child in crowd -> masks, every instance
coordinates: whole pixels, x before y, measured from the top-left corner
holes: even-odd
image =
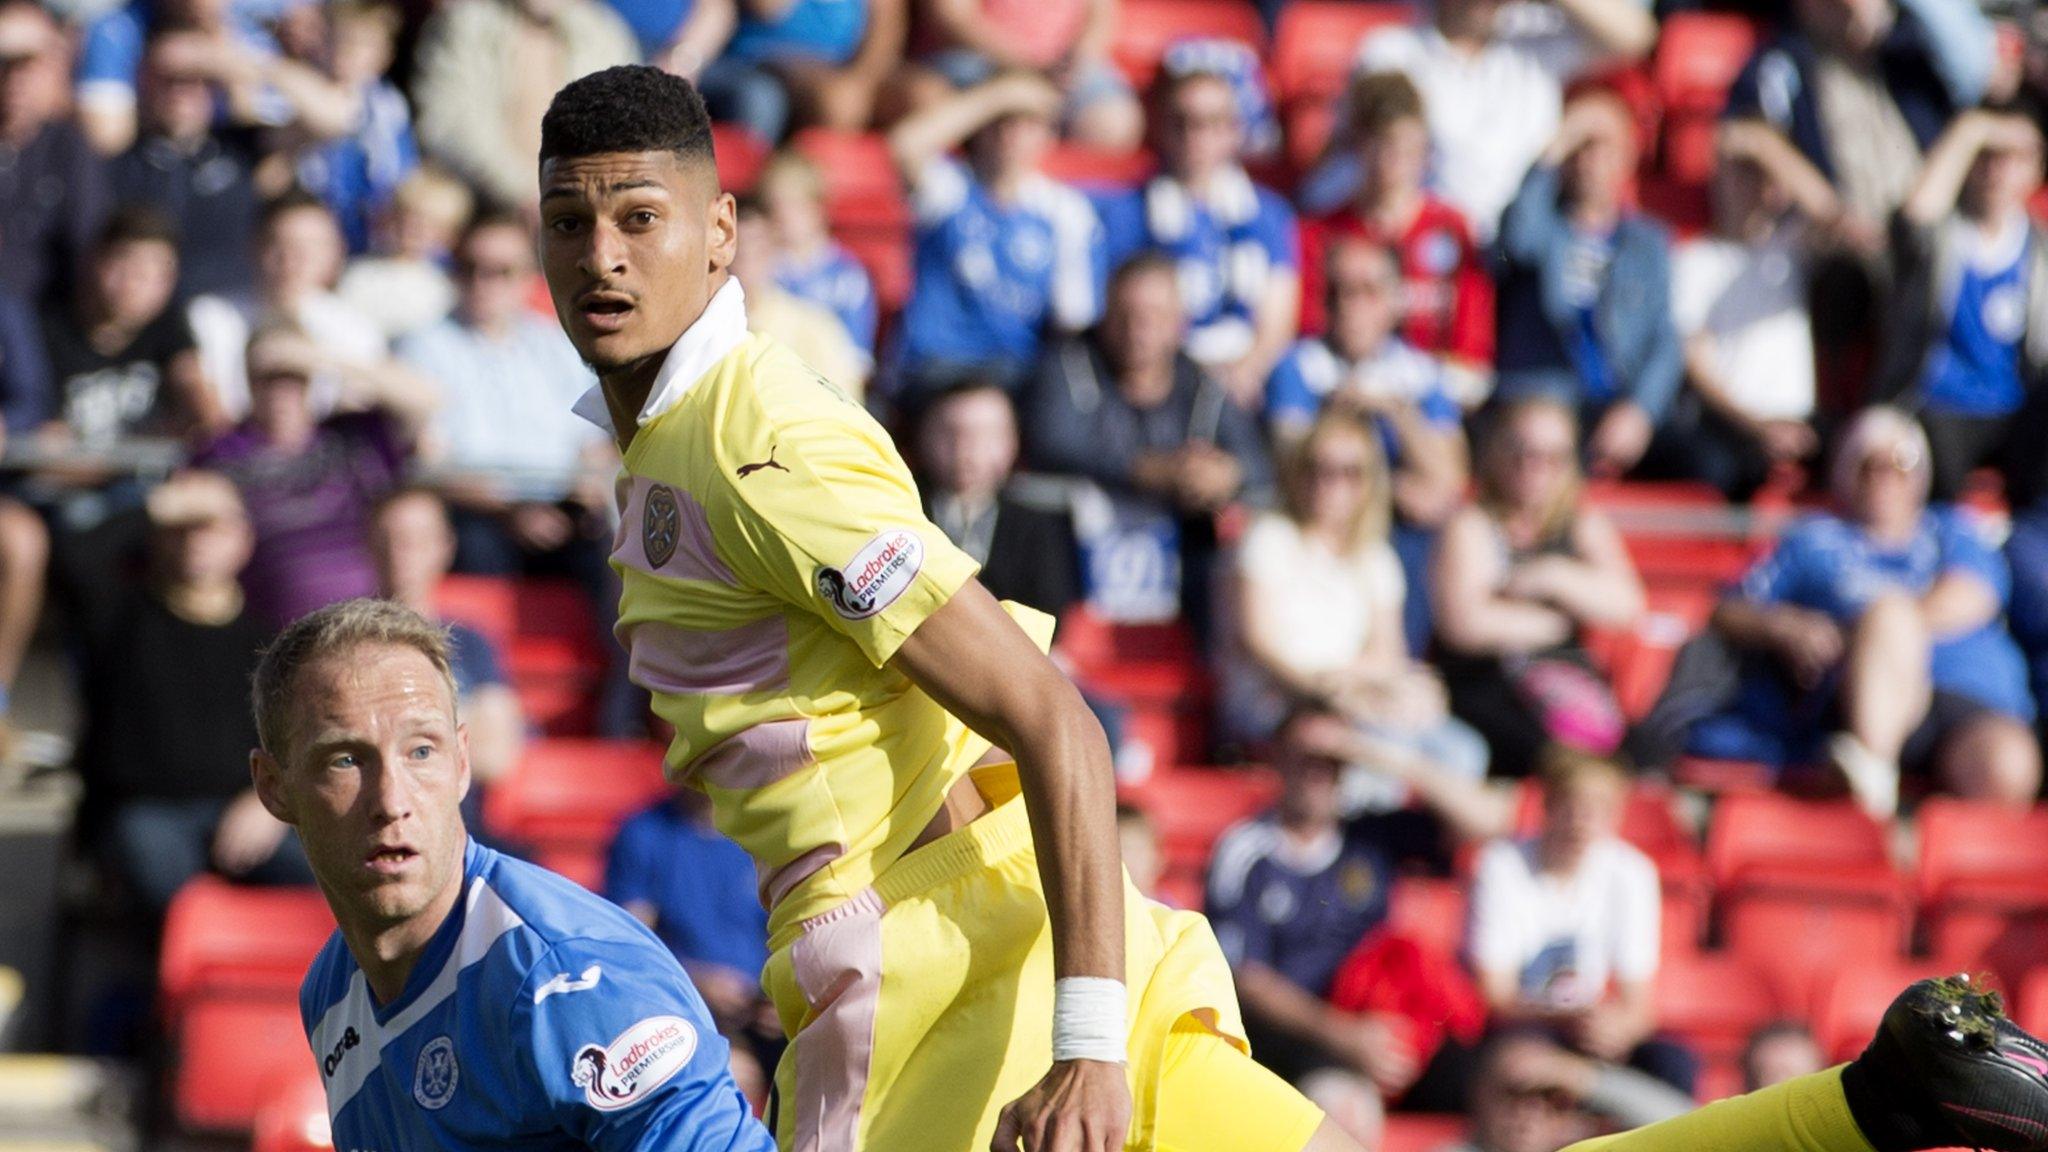
[[[353,259],[340,280],[339,293],[344,301],[377,324],[392,342],[446,318],[456,301],[456,287],[446,271],[454,246],[471,216],[473,199],[465,184],[443,170],[430,166],[417,169],[400,184],[380,218],[375,254]]]

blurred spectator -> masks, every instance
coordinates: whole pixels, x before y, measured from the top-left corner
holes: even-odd
[[[779,143],[791,125],[817,125],[843,131],[859,131],[869,127],[881,89],[894,78],[901,63],[909,21],[909,0],[740,0],[736,29],[719,54],[701,69],[697,82],[715,119],[739,123],[767,143]],[[686,76],[692,62],[672,60]]]
[[[1837,187],[1848,213],[1874,236],[1911,189],[1922,155],[1956,111],[1974,105],[1984,93],[1994,57],[1990,24],[1968,0],[1796,0],[1788,6],[1794,19],[1785,32],[1757,50],[1729,91],[1724,115],[1730,118],[1762,118],[1783,134]]]
[[[1263,500],[1271,488],[1271,465],[1257,425],[1179,346],[1184,327],[1176,266],[1164,255],[1147,254],[1129,260],[1110,281],[1103,320],[1087,336],[1061,342],[1048,352],[1022,410],[1027,464],[1033,469],[1093,481],[1100,494],[1087,500],[1080,531],[1090,603],[1113,619],[1163,618],[1183,612],[1199,625],[1207,620],[1209,570],[1216,551],[1215,515],[1238,499]]]
[[[67,115],[68,41],[52,16],[29,0],[9,0],[0,6],[0,281],[0,289],[33,304],[61,298],[70,290],[74,271],[81,266],[109,201],[102,161]]]
[[[969,382],[939,395],[921,413],[915,443],[919,486],[928,516],[955,543],[981,564],[979,579],[998,599],[1013,600],[1058,617],[1082,598],[1080,567],[1070,517],[1017,501],[1007,490],[1019,452],[1017,421],[1010,397],[994,384]]]
[[[2002,620],[2012,586],[2007,567],[1962,511],[1928,509],[1926,499],[1931,470],[1927,438],[1909,416],[1889,407],[1871,407],[1852,421],[1836,451],[1831,480],[1837,512],[1814,514],[1792,525],[1715,612],[1712,633],[1682,651],[1665,694],[1642,726],[1664,741],[1703,754],[1784,765],[1808,763],[1824,750],[1865,808],[1884,818],[1896,810],[1902,766],[1959,796],[2021,805],[2033,802],[2041,782],[2040,754],[2027,725],[2034,715],[2024,660]]]
[[[84,713],[79,761],[114,871],[158,918],[180,886],[211,866],[224,874],[263,882],[312,883],[298,841],[257,802],[249,781],[248,755],[257,737],[248,704],[248,683],[270,632],[247,608],[236,578],[251,555],[252,533],[233,485],[216,474],[196,472],[175,476],[149,495],[150,578],[106,601],[107,612],[83,614],[73,621],[84,648]]]
[[[1419,807],[1340,819],[1341,766],[1374,758],[1380,748],[1335,712],[1311,707],[1291,715],[1280,729],[1275,757],[1283,788],[1273,810],[1228,829],[1219,840],[1210,866],[1205,907],[1235,974],[1252,1048],[1264,1063],[1299,1086],[1361,1140],[1381,1096],[1424,1109],[1455,1107],[1458,1097],[1455,1044],[1419,1052],[1406,1017],[1390,1013],[1363,1015],[1335,1011],[1324,999],[1347,955],[1386,924],[1394,881],[1407,868],[1444,872],[1457,843],[1498,835],[1507,825],[1507,804],[1475,783],[1433,771],[1421,760],[1395,756],[1384,763],[1414,787]]]
[[[1164,870],[1163,856],[1155,823],[1146,809],[1120,800],[1116,807],[1116,821],[1120,851],[1125,869],[1138,892],[1152,899],[1160,899],[1158,894],[1159,882]]]
[[[1175,260],[1188,329],[1184,338],[1186,353],[1216,376],[1240,404],[1254,405],[1270,370],[1298,333],[1300,306],[1300,249],[1294,212],[1283,197],[1251,181],[1238,158],[1246,140],[1238,101],[1227,76],[1203,70],[1162,75],[1156,87],[1156,143],[1161,171],[1140,188],[1107,198],[1100,203],[1109,266],[1116,267],[1139,251],[1160,250]]]
[[[1393,249],[1374,242],[1345,238],[1325,250],[1322,280],[1328,299],[1329,324],[1323,336],[1298,341],[1276,367],[1267,387],[1264,407],[1269,428],[1281,447],[1298,442],[1322,410],[1333,408],[1368,419],[1392,468],[1392,500],[1403,521],[1435,528],[1447,520],[1463,497],[1468,475],[1461,409],[1448,393],[1446,373],[1439,361],[1416,350],[1398,335],[1402,312],[1400,272]]]
[[[1656,25],[1648,4],[1638,0],[1558,0],[1553,4],[1488,0],[1437,0],[1431,7],[1433,25],[1385,29],[1368,37],[1359,49],[1357,73],[1398,71],[1407,74],[1422,93],[1435,154],[1435,190],[1464,213],[1482,241],[1489,241],[1524,175],[1558,127],[1562,85],[1590,65],[1629,62],[1646,56],[1656,37]],[[1348,157],[1335,157],[1303,188],[1303,201],[1313,213],[1330,210],[1349,197],[1360,175]]]
[[[1237,156],[1246,163],[1276,163],[1283,136],[1273,96],[1270,91],[1261,54],[1252,44],[1228,37],[1181,36],[1168,44],[1159,64],[1159,74],[1167,76],[1202,74],[1219,77],[1230,87],[1236,102],[1244,139]]]
[[[787,150],[775,154],[764,167],[757,190],[778,250],[775,281],[796,296],[832,310],[844,324],[855,345],[868,362],[864,370],[871,372],[878,325],[878,306],[872,279],[857,258],[832,237],[825,214],[823,177],[816,166],[799,152]]]
[[[1794,1020],[1781,1020],[1763,1025],[1748,1036],[1740,1060],[1744,1092],[1752,1092],[1799,1077],[1822,1071],[1829,1064],[1810,1028],[1805,1023]]]
[[[1607,760],[1558,748],[1548,755],[1543,774],[1543,822],[1536,836],[1494,842],[1480,853],[1473,885],[1469,950],[1485,996],[1498,1020],[1542,1024],[1573,1049],[1605,1061],[1630,1064],[1690,1094],[1698,1070],[1696,1057],[1678,1044],[1657,1037],[1652,985],[1659,961],[1662,910],[1656,865],[1617,835],[1629,782],[1622,770]]]
[[[199,343],[205,373],[231,415],[247,413],[251,398],[244,357],[253,331],[277,323],[300,329],[349,378],[386,395],[423,387],[419,381],[389,356],[388,346],[377,326],[334,293],[346,253],[336,220],[322,201],[304,192],[288,192],[265,205],[258,226],[257,276],[253,285],[239,284],[225,294],[203,296],[193,301],[188,311]],[[337,393],[338,381],[325,377],[316,382],[315,406],[321,411],[350,399]]]
[[[0,498],[0,752],[4,752],[6,719],[11,705],[12,691],[41,621],[50,553],[50,534],[42,519],[30,507],[12,498]]]
[[[199,453],[194,462],[227,474],[241,491],[255,532],[255,549],[243,577],[253,615],[275,628],[327,604],[376,592],[376,575],[368,545],[368,528],[376,504],[397,484],[419,427],[431,413],[433,398],[415,387],[379,394],[377,378],[360,379],[359,410],[318,419],[311,394],[315,377],[348,372],[301,331],[277,325],[258,332],[247,349],[251,402],[249,418]]]
[[[1660,1081],[1625,1067],[1590,1060],[1557,1046],[1538,1028],[1511,1028],[1495,1034],[1483,1048],[1469,1103],[1471,1132],[1466,1140],[1439,1152],[1554,1152],[1592,1133],[1595,1120],[1614,1130],[1628,1130],[1690,1111],[1691,1099]]]
[[[1671,267],[1668,238],[1662,226],[1628,207],[1627,192],[1638,158],[1637,124],[1626,103],[1611,90],[1595,88],[1571,100],[1555,138],[1531,170],[1501,223],[1503,270],[1499,291],[1498,395],[1509,398],[1539,393],[1555,396],[1577,408],[1589,463],[1598,474],[1622,474],[1639,463],[1683,380],[1684,356],[1670,308]]]
[[[368,250],[374,223],[419,161],[410,108],[403,94],[386,76],[393,61],[402,19],[399,9],[381,0],[333,0],[325,4],[326,72],[337,90],[333,121],[309,133],[313,144],[299,153],[295,170],[299,184],[320,196],[334,213],[352,253]]]
[[[2041,129],[2024,115],[1972,111],[1959,116],[1936,143],[1894,223],[1892,251],[1897,277],[1876,394],[1914,407],[1932,446],[1931,500],[1956,500],[1971,469],[1990,464],[2005,473],[2007,496],[2016,506],[2031,502],[2048,478],[2048,394],[2042,391],[2048,371],[2048,233],[2028,213],[2029,201],[2042,185]]]
[[[445,620],[437,608],[435,593],[453,565],[456,539],[445,507],[437,494],[422,487],[396,488],[375,507],[368,529],[368,549],[376,570],[376,592],[430,618],[443,621],[448,631],[450,662],[461,720],[465,726],[473,785],[462,805],[473,835],[482,830],[482,798],[486,787],[513,771],[525,744],[525,724],[518,696],[507,678],[501,653],[485,635],[460,620]]]
[[[1439,666],[1448,688],[1451,711],[1487,737],[1495,775],[1527,776],[1553,740],[1601,754],[1614,750],[1621,735],[1621,719],[1611,691],[1594,670],[1583,641],[1586,627],[1624,627],[1643,610],[1643,589],[1613,523],[1582,499],[1576,431],[1571,409],[1555,399],[1534,397],[1506,404],[1494,419],[1479,456],[1476,501],[1446,527],[1434,565],[1432,595]]]
[[[1402,625],[1406,580],[1390,541],[1392,483],[1374,427],[1350,411],[1332,411],[1317,420],[1300,444],[1284,458],[1282,511],[1258,515],[1237,545],[1232,584],[1234,630],[1223,665],[1222,724],[1234,739],[1255,747],[1270,738],[1293,701],[1308,700],[1340,714],[1373,739],[1382,758],[1391,750],[1423,759],[1430,770],[1474,781],[1486,776],[1488,749],[1477,733],[1448,715],[1443,685],[1427,667],[1409,658]],[[1391,807],[1405,802],[1405,789],[1384,787],[1391,782],[1365,771],[1347,782],[1347,799]]]
[[[767,959],[767,915],[758,897],[756,871],[745,851],[719,833],[711,824],[709,799],[696,787],[681,787],[671,796],[625,821],[611,847],[605,878],[605,894],[654,930],[688,971],[722,1029],[745,1027],[761,998],[758,981]]]
[[[444,319],[454,308],[457,290],[445,267],[471,215],[472,198],[466,186],[439,168],[430,166],[415,169],[399,186],[381,215],[372,254],[349,261],[336,290],[345,304],[374,323],[392,342]]]
[[[53,374],[36,308],[32,304],[0,287],[0,447],[8,435],[32,435],[48,417],[53,401]]]
[[[262,155],[257,127],[218,120],[212,78],[183,33],[152,36],[143,61],[140,80],[142,121],[133,145],[110,163],[110,179],[118,203],[150,205],[168,215],[178,227],[182,273],[180,287],[185,294],[230,293],[246,288],[253,275],[252,243],[259,209],[254,173]]]
[[[573,413],[573,404],[593,380],[555,321],[535,315],[525,304],[536,266],[532,233],[515,217],[486,213],[472,222],[457,250],[460,301],[454,315],[406,340],[402,359],[437,386],[442,401],[433,423],[434,463],[448,474],[440,485],[452,508],[458,543],[456,565],[458,571],[515,576],[535,563],[594,579],[588,569],[602,569],[608,531],[597,523],[610,500],[608,485],[589,470],[617,459],[605,435]]]
[[[1403,338],[1420,351],[1442,358],[1452,375],[1453,390],[1462,402],[1475,405],[1490,387],[1494,345],[1494,286],[1462,213],[1425,189],[1430,153],[1429,129],[1420,94],[1411,80],[1401,73],[1376,73],[1355,77],[1350,89],[1349,142],[1363,175],[1351,202],[1304,230],[1303,330],[1320,333],[1326,327],[1324,250],[1338,241],[1355,237],[1390,247],[1398,253],[1402,292],[1398,310]]]
[[[565,83],[610,66],[638,62],[641,53],[631,31],[612,10],[595,0],[452,0],[436,9],[423,28],[416,51],[413,90],[420,146],[498,203],[532,210],[537,203],[536,165],[541,118],[553,94]]]
[[[899,351],[902,404],[915,408],[918,399],[968,378],[987,376],[1014,390],[1032,369],[1047,334],[1079,330],[1095,320],[1102,228],[1087,198],[1039,173],[1060,95],[1047,81],[1025,74],[1010,74],[940,102],[900,122],[889,136],[891,150],[911,194],[917,229],[914,288],[902,316]],[[964,143],[965,163],[946,154]]]
[[[2008,613],[2010,631],[2026,656],[2032,694],[2037,703],[2048,700],[2048,505],[2039,505],[2016,516],[2004,549],[2013,584]]]
[[[1774,464],[1803,462],[1818,450],[1818,438],[1811,422],[1816,392],[1813,338],[1806,302],[1808,253],[1839,213],[1839,202],[1825,178],[1776,132],[1758,121],[1729,121],[1721,129],[1717,166],[1712,185],[1714,234],[1680,243],[1673,257],[1671,297],[1675,324],[1685,344],[1688,389],[1680,398],[1652,456],[1670,457],[1673,469],[1706,480],[1735,500],[1745,500],[1767,479]]]
[[[736,0],[606,0],[608,6],[624,20],[638,41],[643,61],[696,82],[705,64],[717,56],[731,36],[738,17]]]
[[[775,234],[759,200],[750,196],[740,198],[736,211],[739,240],[730,272],[744,286],[748,330],[773,338],[790,349],[825,380],[856,402],[864,395],[871,358],[855,346],[844,324],[832,310],[792,293],[781,285],[777,274],[782,261]]]
[[[1027,0],[923,0],[916,13],[931,40],[913,82],[927,88],[911,98],[923,104],[946,90],[973,87],[1007,71],[1031,71],[1050,77],[1065,94],[1061,117],[1069,137],[1084,146],[1121,153],[1138,147],[1144,135],[1145,113],[1129,83],[1109,56],[1118,14],[1117,0],[1058,0],[1052,4]]]
[[[90,450],[107,448],[122,438],[141,435],[207,436],[227,423],[215,393],[205,378],[191,328],[184,314],[172,307],[180,266],[177,232],[168,219],[152,209],[137,206],[116,210],[100,231],[79,288],[69,306],[46,309],[42,332],[55,378],[53,421],[36,436],[46,448],[73,444]]]

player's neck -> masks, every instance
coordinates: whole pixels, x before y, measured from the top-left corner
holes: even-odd
[[[341,933],[379,1008],[392,1004],[403,994],[417,961],[452,913],[464,887],[462,869],[457,869],[450,881],[425,909],[413,916],[397,922],[362,920],[351,923],[348,917],[340,918]]]
[[[662,351],[617,369],[598,375],[619,448],[623,452],[629,449],[637,429],[640,415],[644,410],[669,350]]]

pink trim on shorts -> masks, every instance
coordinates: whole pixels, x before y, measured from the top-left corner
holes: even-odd
[[[844,904],[805,922],[791,952],[794,979],[811,1010],[810,1019],[794,1038],[796,1065],[794,1152],[836,1152],[856,1148],[870,1066],[882,963],[881,920],[886,907],[874,889],[867,889]]]
[[[778,868],[762,872],[759,886],[760,898],[763,907],[772,911],[787,894],[813,875],[844,854],[846,846],[839,843],[826,843],[808,850]]]

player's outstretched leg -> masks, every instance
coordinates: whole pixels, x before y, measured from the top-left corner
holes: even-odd
[[[2008,1021],[1996,994],[1980,990],[1965,977],[1915,982],[1892,1003],[1872,1044],[1851,1064],[1710,1105],[1667,1122],[1573,1146],[1570,1152],[1898,1152],[1958,1146],[2008,1152],[2048,1152],[2048,1047]]]

